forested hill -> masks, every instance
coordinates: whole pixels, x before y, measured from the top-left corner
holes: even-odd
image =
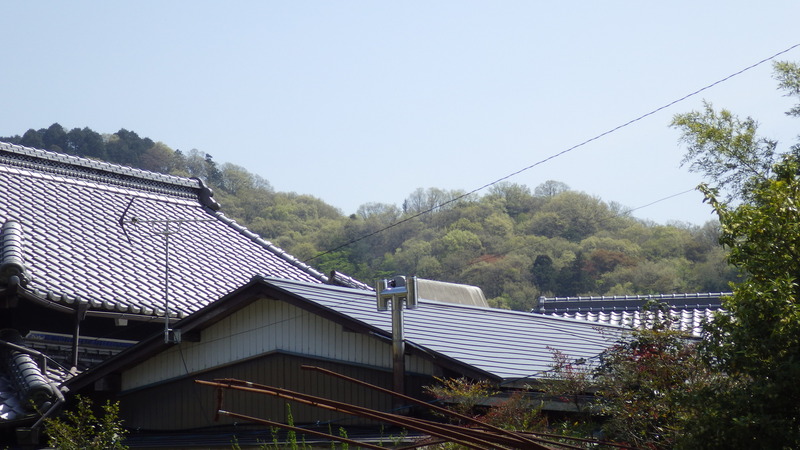
[[[235,164],[217,164],[212,156],[193,149],[184,153],[125,129],[112,134],[100,134],[88,128],[67,130],[56,123],[45,129],[29,130],[21,136],[1,137],[2,141],[132,166],[151,171],[203,178],[213,188],[224,213],[325,273],[334,269],[371,284],[376,278],[404,274],[480,286],[494,306],[523,310],[531,309],[539,296],[607,295],[726,291],[736,272],[726,264],[724,251],[718,244],[718,226],[713,221],[701,227],[686,225],[657,225],[632,218],[618,205],[569,189],[565,184],[552,180],[534,188],[512,183],[498,183],[481,196],[471,195],[446,204],[464,193],[433,188],[413,190],[402,205],[366,203],[350,216],[312,196],[275,191],[267,180]]]

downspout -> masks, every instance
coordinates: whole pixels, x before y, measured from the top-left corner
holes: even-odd
[[[79,302],[74,309],[74,331],[72,345],[72,369],[74,370],[78,368],[79,351],[80,329],[81,322],[85,319],[89,307],[88,303]]]

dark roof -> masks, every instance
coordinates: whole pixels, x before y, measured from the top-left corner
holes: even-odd
[[[89,315],[164,316],[167,240],[169,257],[168,274],[170,312],[182,318],[246,283],[257,273],[322,284],[327,277],[241,226],[220,212],[211,192],[200,180],[166,175],[0,142],[0,224],[4,223],[0,237],[0,289],[15,290],[25,298],[50,306],[73,309],[77,303],[88,304]]]
[[[653,324],[655,313],[648,311],[612,311],[608,312],[573,312],[554,313],[550,316],[574,319],[601,324],[618,326],[630,328],[644,328]],[[659,320],[669,321],[671,329],[681,331],[696,337],[701,337],[704,323],[713,319],[715,314],[718,310],[706,308],[704,309],[670,309],[658,313]]]
[[[52,407],[63,398],[63,383],[73,375],[46,355],[28,347],[16,330],[5,329],[0,331],[0,408],[0,422],[8,423],[33,421],[38,415]]]
[[[674,294],[582,297],[540,297],[537,307],[531,312],[601,324],[620,326],[631,328],[640,328],[652,323],[656,313],[661,320],[668,320],[671,324],[672,329],[683,331],[697,337],[701,336],[703,323],[712,320],[716,311],[720,310],[722,298],[733,294],[723,292],[721,293],[696,293]],[[647,305],[662,306],[652,311],[645,309]]]
[[[672,309],[719,309],[721,305],[721,298],[732,294],[728,292],[718,293],[685,293],[642,295],[598,296],[556,297],[540,297],[537,306],[532,312],[548,314],[553,313],[576,313],[637,311],[649,303],[663,304]]]

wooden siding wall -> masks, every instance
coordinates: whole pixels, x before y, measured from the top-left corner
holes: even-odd
[[[368,335],[345,331],[341,325],[282,301],[270,299],[261,299],[224,319],[211,327],[202,331],[200,342],[182,342],[122,374],[122,390],[128,390],[184,376],[188,373],[200,372],[275,351],[306,355],[389,369],[391,365],[391,344],[387,341]],[[433,373],[433,365],[427,360],[416,357],[407,358],[407,371],[428,374]]]
[[[122,394],[120,398],[121,414],[126,426],[146,430],[181,430],[198,428],[215,427],[232,423],[232,419],[222,416],[215,423],[214,416],[217,407],[215,388],[195,384],[193,379],[236,378],[356,404],[389,412],[393,405],[391,398],[384,394],[317,373],[299,369],[302,364],[316,365],[387,388],[391,387],[392,372],[385,370],[371,369],[283,354],[273,354],[237,364],[213,370],[197,377],[190,377],[151,387]],[[286,402],[272,397],[242,392],[225,391],[223,409],[239,413],[286,423],[288,419]],[[292,403],[291,408],[293,420],[298,424],[323,424],[334,421],[331,425],[334,430],[347,425],[367,425],[371,422],[314,407]],[[417,395],[423,386],[435,382],[431,377],[408,376],[407,383]],[[265,441],[269,441],[269,432],[265,431]]]

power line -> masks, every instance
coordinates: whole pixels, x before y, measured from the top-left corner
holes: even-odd
[[[625,217],[634,211],[680,196],[696,190],[696,188],[692,188],[662,198],[640,206],[632,208],[629,208],[616,214],[612,214],[604,218],[596,218],[596,222],[599,224],[616,218],[621,218]],[[515,247],[506,252],[495,254],[494,256],[500,256],[505,257],[513,252],[525,249],[535,245],[534,243],[524,245]],[[477,264],[481,262],[480,258],[466,262],[466,263],[455,268],[460,271]]]
[[[688,99],[776,58],[800,46],[798,43],[763,59],[727,76],[653,110],[577,144],[491,182],[458,196],[389,225],[381,229],[372,232],[320,253],[303,261],[306,263],[383,232],[397,226],[434,211],[442,207],[455,202],[522,173],[593,142],[642,120],[674,105]]]

